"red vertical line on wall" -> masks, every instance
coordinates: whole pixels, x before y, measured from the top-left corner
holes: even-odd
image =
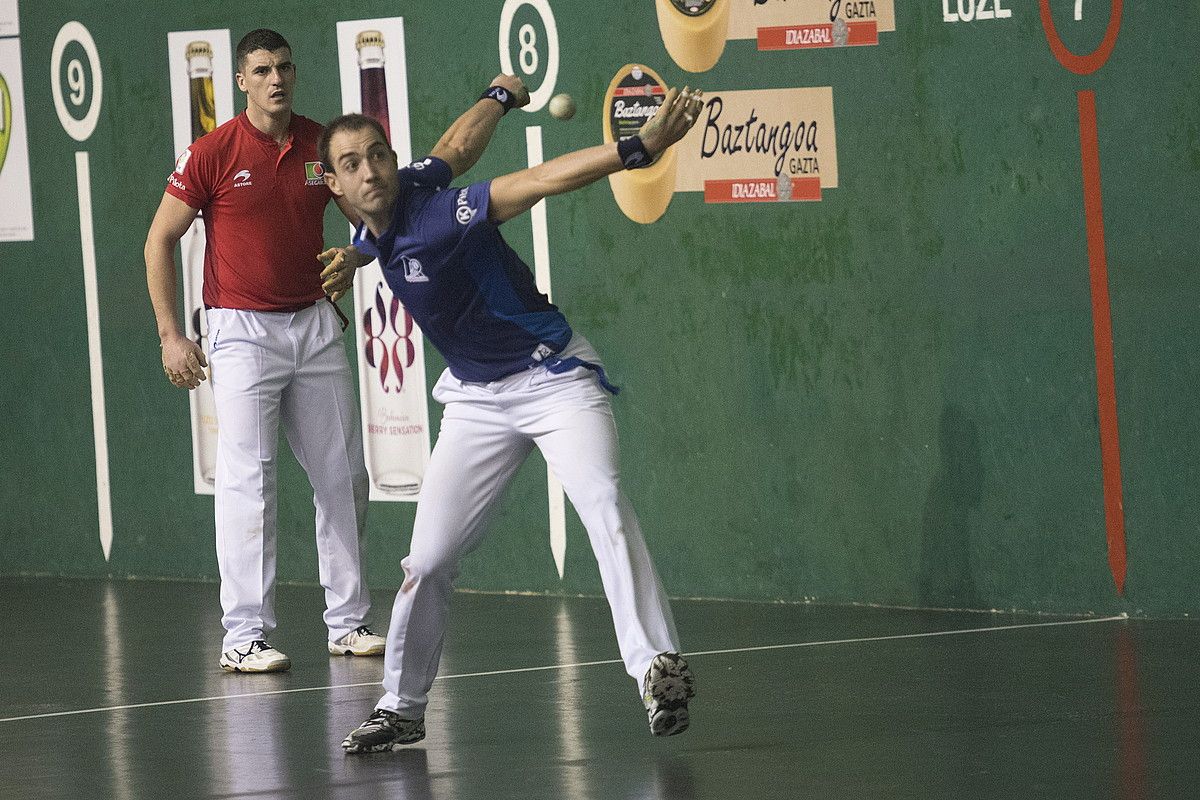
[[[1117,766],[1119,792],[1115,795],[1120,800],[1145,800],[1149,795],[1147,791],[1147,752],[1145,722],[1143,718],[1138,681],[1138,665],[1136,643],[1127,625],[1118,630],[1116,646],[1116,692],[1119,758]]]
[[[1118,594],[1123,594],[1126,574],[1126,548],[1124,524],[1111,312],[1105,246],[1095,93],[1089,89],[1078,92],[1083,183],[1092,305],[1104,500],[1109,563]]]

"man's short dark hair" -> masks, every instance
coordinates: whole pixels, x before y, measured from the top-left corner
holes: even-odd
[[[359,113],[348,113],[335,118],[326,125],[318,141],[318,155],[326,171],[335,172],[334,166],[331,162],[330,143],[333,135],[340,131],[358,131],[370,128],[377,132],[381,140],[390,145],[388,138],[381,124],[373,118]]]
[[[236,61],[239,72],[243,67],[247,56],[254,51],[261,49],[271,52],[284,48],[291,50],[290,45],[284,37],[276,31],[261,28],[249,32],[239,42],[236,49]]]

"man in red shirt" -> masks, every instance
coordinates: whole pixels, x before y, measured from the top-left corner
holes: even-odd
[[[265,641],[276,625],[273,597],[276,560],[276,447],[280,423],[314,490],[320,580],[325,591],[330,653],[372,656],[383,652],[384,640],[364,625],[370,603],[363,570],[363,536],[368,490],[357,404],[337,310],[333,303],[352,285],[355,269],[366,262],[352,247],[323,251],[323,213],[331,195],[317,168],[320,125],[291,111],[296,72],[289,43],[275,31],[260,29],[245,35],[236,49],[238,87],[246,94],[247,111],[193,143],[178,159],[148,235],[145,250],[148,286],[161,340],[163,369],[173,386],[194,390],[204,378],[210,360],[218,422],[215,521],[225,635],[219,664],[228,671],[256,672],[288,670],[291,659]],[[206,237],[203,294],[211,343],[208,355],[182,334],[177,315],[176,244],[202,211]],[[483,99],[452,124],[433,151],[459,175],[478,160],[505,109]],[[528,103],[528,95],[518,78],[499,75],[495,82]],[[337,201],[351,223],[359,220],[343,201]]]

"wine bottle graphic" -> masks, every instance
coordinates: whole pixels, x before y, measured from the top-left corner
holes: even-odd
[[[361,318],[360,340],[363,347],[361,357],[372,373],[365,386],[365,413],[368,431],[366,446],[371,478],[376,490],[391,495],[415,497],[420,489],[428,439],[424,421],[427,417],[425,401],[423,342],[411,316],[382,280],[375,285],[373,301]]]
[[[378,492],[396,497],[415,499],[419,491],[426,453],[419,441],[429,439],[424,422],[426,418],[421,334],[414,326],[411,317],[383,281],[375,281],[370,304],[360,320],[359,336],[364,348],[362,357],[371,374],[364,387],[364,413],[367,430],[365,448],[373,487]],[[390,118],[385,71],[385,40],[381,31],[370,29],[358,33],[354,40],[358,56],[361,112],[379,122],[391,143]],[[421,370],[421,380],[405,380],[414,376],[413,370]],[[359,288],[367,288],[365,280]]]
[[[184,280],[187,336],[207,353],[209,343],[206,318],[202,300],[202,285],[204,268],[205,236],[203,218],[199,215],[181,241]],[[190,140],[194,141],[216,128],[216,115],[213,76],[213,50],[209,41],[192,41],[185,49],[190,98]],[[193,392],[191,406],[197,467],[201,480],[210,485],[215,483],[217,428],[216,408],[210,381],[203,381]]]
[[[191,140],[195,140],[216,128],[216,117],[214,87],[213,82],[212,47],[208,41],[196,41],[189,44],[186,50],[190,88],[191,110]]]
[[[361,112],[379,122],[383,128],[388,142],[391,142],[390,124],[385,69],[384,38],[379,30],[364,30],[357,35],[355,42],[358,53],[360,73],[360,90]]]

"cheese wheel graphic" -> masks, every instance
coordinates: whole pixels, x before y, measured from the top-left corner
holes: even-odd
[[[719,61],[726,44],[731,0],[655,0],[660,32],[667,51],[680,67],[691,72],[704,72],[710,69]]]
[[[630,64],[621,68],[611,82],[604,100],[603,136],[605,143],[617,142],[635,135],[645,121],[652,117],[665,98],[666,88],[658,74],[644,65]],[[652,223],[662,216],[671,201],[676,183],[676,155],[673,147],[664,152],[650,167],[619,172],[608,176],[614,197],[622,212],[633,221],[645,224]]]

